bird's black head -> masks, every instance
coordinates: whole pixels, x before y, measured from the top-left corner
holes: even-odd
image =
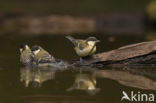
[[[100,42],[100,40],[99,40],[95,37],[88,37],[87,40],[87,42],[92,41],[96,42]]]
[[[35,51],[40,50],[40,46],[36,45],[32,47],[31,50],[31,51]]]
[[[23,43],[20,47],[20,52],[21,52],[29,48],[29,46],[25,43]]]

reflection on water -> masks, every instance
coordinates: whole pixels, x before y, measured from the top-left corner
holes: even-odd
[[[67,91],[78,90],[82,90],[86,91],[89,95],[94,95],[101,89],[97,88],[96,87],[96,77],[92,74],[91,74],[80,73],[76,74],[75,80],[73,85],[71,85],[73,86],[68,89],[67,90]]]
[[[100,88],[97,88],[97,82],[96,78],[99,79],[107,79],[114,80],[121,84],[122,85],[130,87],[133,87],[141,89],[145,89],[156,90],[156,81],[153,79],[151,78],[155,77],[154,73],[153,75],[151,74],[156,72],[156,71],[151,71],[151,69],[150,68],[148,72],[147,68],[146,71],[142,71],[145,69],[140,70],[140,72],[145,72],[143,73],[139,73],[137,69],[123,70],[108,69],[100,70],[95,69],[95,68],[91,68],[91,71],[87,69],[88,71],[87,73],[85,68],[85,72],[79,73],[81,72],[76,72],[75,77],[75,79],[71,82],[74,84],[67,86],[70,87],[65,90],[68,92],[73,92],[74,90],[78,90],[87,92],[90,95],[96,95],[99,91],[100,93]],[[57,81],[57,78],[55,78],[57,72],[60,72],[56,70],[58,69],[50,68],[32,68],[24,67],[20,69],[20,82],[21,82],[27,87],[31,86],[35,88],[41,87],[43,83],[49,80],[53,80]],[[149,76],[149,71],[150,71],[150,75]],[[62,79],[64,78],[62,75]],[[66,71],[62,72],[63,73]],[[82,67],[81,69],[83,69]],[[92,70],[94,69],[94,71]]]
[[[32,86],[35,87],[41,87],[42,83],[48,80],[55,79],[55,71],[51,71],[51,69],[50,68],[45,70],[42,70],[38,68],[32,68],[24,67],[20,69],[20,81],[24,83],[24,84],[27,88],[31,82],[32,84]]]
[[[100,71],[96,71],[96,73],[97,77],[102,78],[106,78],[117,81],[119,83],[126,86],[133,87],[141,89],[147,89],[156,90],[156,81],[149,78],[145,76],[131,73],[126,71],[109,70],[98,70]],[[133,72],[135,72],[134,69]]]

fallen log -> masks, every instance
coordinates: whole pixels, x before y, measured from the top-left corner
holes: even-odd
[[[93,64],[94,65],[101,64],[103,66],[111,66],[122,65],[122,66],[134,64],[136,65],[145,64],[152,64],[152,65],[156,64],[156,41],[152,41],[150,42],[145,42],[133,44],[121,47],[117,49],[106,52],[101,53],[93,55],[91,58],[86,58],[84,59],[85,65],[89,65]],[[76,64],[78,64],[77,62]]]

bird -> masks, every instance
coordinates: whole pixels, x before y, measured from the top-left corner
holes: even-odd
[[[95,37],[88,37],[86,40],[76,39],[71,36],[66,36],[67,40],[68,39],[74,44],[75,48],[74,48],[77,55],[80,56],[80,61],[82,61],[82,57],[85,57],[90,56],[96,52],[96,43],[100,42],[100,40],[99,40]]]
[[[44,49],[40,46],[36,45],[32,47],[31,50],[34,56],[34,61],[37,65],[46,63],[50,63],[55,61],[55,58]]]
[[[29,46],[25,43],[23,43],[20,47],[19,51],[20,49],[20,61],[23,65],[28,66],[32,65],[33,61],[33,55]]]

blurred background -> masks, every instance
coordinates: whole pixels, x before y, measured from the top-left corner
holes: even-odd
[[[83,103],[121,103],[122,90],[128,91],[132,91],[151,92],[156,94],[154,85],[152,85],[154,89],[150,90],[142,90],[142,86],[149,86],[150,82],[155,84],[155,73],[153,80],[141,76],[140,80],[143,84],[134,82],[136,78],[132,75],[127,76],[127,72],[120,73],[115,71],[103,71],[106,77],[97,79],[97,87],[102,90],[95,96],[90,96],[85,92],[80,91],[72,92],[67,92],[66,89],[71,87],[77,72],[69,71],[53,73],[39,70],[33,71],[34,70],[20,68],[21,66],[19,60],[20,53],[19,52],[19,46],[25,42],[32,46],[36,44],[40,45],[55,57],[68,61],[79,57],[74,53],[73,45],[64,37],[67,35],[71,35],[75,37],[84,39],[90,36],[96,36],[101,42],[97,46],[97,53],[108,51],[126,45],[140,42],[156,40],[156,0],[0,0],[0,70],[0,103],[8,103],[12,102],[21,103],[20,100],[24,103],[68,103],[66,102]],[[35,81],[35,84],[42,84],[42,86],[36,88],[28,85],[24,86],[22,82],[24,81],[28,84]],[[121,84],[117,81],[120,81],[122,75],[126,75],[128,79],[124,81],[129,84]],[[131,78],[134,77],[134,81],[130,82],[129,78]],[[150,75],[156,72],[150,71]],[[111,69],[106,67],[102,69]],[[149,70],[149,67],[144,69]],[[32,80],[37,77],[37,80]],[[144,82],[149,80],[149,82]]]
[[[111,34],[125,34],[123,35],[130,34],[144,34],[148,31],[154,31],[153,27],[155,27],[156,23],[156,0],[120,0],[116,1],[112,0],[81,0],[77,1],[69,0],[45,0],[47,1],[39,0],[1,0],[0,3],[0,29],[1,35],[7,34],[14,35],[43,35],[47,34],[51,35],[56,34],[61,34],[84,33],[94,33]]]

